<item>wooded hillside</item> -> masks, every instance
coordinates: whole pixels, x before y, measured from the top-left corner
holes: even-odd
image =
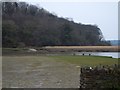
[[[38,8],[37,6],[26,4],[28,3],[22,2],[3,2],[2,5],[2,37],[3,47],[24,47],[33,46],[37,47],[44,46],[57,46],[62,45],[77,46],[81,45],[80,46],[86,45],[84,46],[91,45],[110,45],[108,42],[104,41],[102,41],[103,37],[102,33],[100,29],[97,25],[85,25],[80,23],[76,23],[73,21],[65,18],[59,17],[58,16],[51,13],[42,8]]]

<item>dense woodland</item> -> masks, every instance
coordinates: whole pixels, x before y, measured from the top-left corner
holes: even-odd
[[[3,2],[2,5],[2,42],[3,47],[33,47],[50,46],[69,45],[73,45],[77,46],[77,45],[81,46],[86,45],[110,45],[109,43],[104,40],[103,41],[103,36],[101,31],[99,27],[96,25],[85,25],[80,23],[76,23],[72,20],[68,18],[59,17],[56,15],[49,12],[42,8],[32,5],[28,4],[24,2]]]

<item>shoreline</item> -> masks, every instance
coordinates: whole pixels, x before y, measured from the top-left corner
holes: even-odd
[[[28,55],[34,55],[38,54],[36,55],[43,54],[68,54],[78,52],[120,52],[120,46],[47,46],[45,47],[38,47],[40,48],[36,47],[32,47],[28,48],[30,47],[22,48],[2,48],[2,55],[25,55],[23,54]],[[34,49],[37,51],[32,51],[29,49]]]

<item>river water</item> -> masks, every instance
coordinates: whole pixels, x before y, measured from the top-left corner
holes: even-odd
[[[114,58],[120,58],[120,52],[77,52],[74,54],[79,55],[84,55],[82,54],[87,55],[100,56],[106,56]]]

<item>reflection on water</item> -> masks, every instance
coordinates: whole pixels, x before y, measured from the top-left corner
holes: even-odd
[[[106,56],[114,58],[120,58],[120,52],[76,52],[76,55],[84,55],[82,54],[87,55],[102,56]]]

